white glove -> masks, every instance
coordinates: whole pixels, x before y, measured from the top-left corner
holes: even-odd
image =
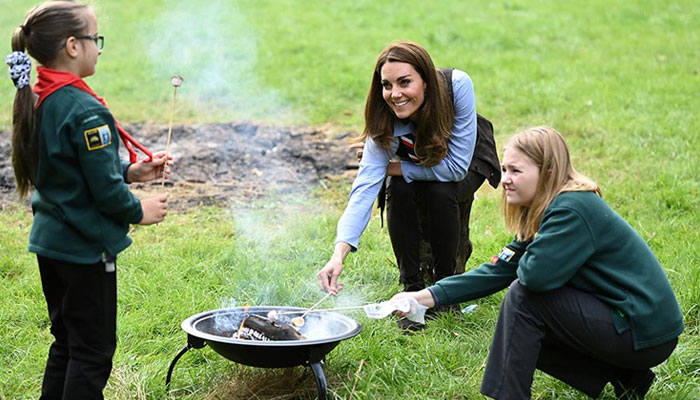
[[[364,311],[369,318],[380,319],[385,317],[396,311],[400,311],[407,314],[406,316],[409,320],[423,324],[425,324],[424,314],[427,309],[427,307],[420,305],[413,297],[408,297],[393,301],[391,300],[380,303],[375,303],[364,306]]]
[[[421,324],[425,324],[425,318],[424,320],[425,312],[429,308],[418,303],[416,299],[412,297],[408,297],[400,300],[401,302],[406,301],[409,303],[409,310],[406,318],[410,320]]]

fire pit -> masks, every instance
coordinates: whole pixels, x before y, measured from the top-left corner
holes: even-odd
[[[306,308],[270,306],[252,306],[246,310],[242,307],[214,310],[193,315],[182,322],[181,327],[187,334],[187,344],[175,357],[170,365],[165,386],[169,386],[175,364],[184,353],[192,348],[198,349],[208,345],[215,351],[227,359],[245,365],[264,368],[281,368],[297,366],[309,366],[314,374],[319,394],[319,399],[324,400],[327,394],[327,382],[321,365],[326,355],[338,345],[340,341],[357,335],[363,329],[358,322],[346,316],[333,312],[320,312],[310,313],[305,316],[305,325],[298,330],[305,338],[298,340],[248,340],[235,338],[243,319],[247,315],[266,316],[271,310],[280,313],[280,322],[287,323],[293,318],[304,313]]]

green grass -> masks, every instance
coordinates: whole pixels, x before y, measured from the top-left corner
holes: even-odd
[[[96,75],[87,82],[108,101],[115,115],[124,122],[168,122],[172,90],[168,78],[177,72],[186,78],[177,98],[177,123],[247,119],[285,125],[309,124],[360,132],[363,105],[376,55],[390,40],[411,39],[426,45],[437,65],[466,69],[474,79],[478,110],[494,122],[499,147],[514,131],[540,123],[554,126],[565,134],[578,169],[598,181],[608,202],[639,231],[665,267],[684,311],[686,329],[672,358],[654,370],[659,376],[648,399],[692,399],[700,396],[700,268],[700,194],[699,83],[700,4],[695,1],[499,1],[495,2],[341,1],[155,1],[97,2],[99,31],[107,37]],[[337,221],[350,187],[340,182],[329,182],[330,189],[305,202],[274,201],[246,214],[211,207],[171,216],[157,227],[134,227],[134,244],[119,257],[119,343],[106,396],[117,399],[168,399],[163,386],[169,362],[186,341],[179,322],[194,313],[239,303],[309,306],[320,298],[314,275],[330,254]],[[364,326],[363,332],[331,352],[324,367],[335,398],[479,398],[478,389],[502,293],[480,300],[473,315],[438,319],[424,333],[411,337],[402,336],[391,319],[375,321],[352,313]],[[35,259],[25,251],[32,215],[23,207],[9,207],[0,212],[0,339],[0,399],[36,398],[51,337]],[[188,351],[174,371],[172,395],[179,399],[273,397],[256,383],[303,382],[286,386],[280,395],[313,396],[316,387],[300,368],[296,377],[286,371],[241,367],[206,349]],[[355,304],[386,299],[399,289],[388,238],[375,217],[362,239],[360,251],[347,258],[343,295],[328,304]],[[511,237],[503,231],[496,191],[482,188],[473,210],[472,228],[475,251],[467,267],[472,268],[499,250]],[[533,399],[584,399],[583,395],[543,374],[535,376]],[[9,53],[9,33],[34,2],[1,0],[0,32],[7,32],[0,51]],[[6,76],[0,86],[0,130],[8,130],[14,89]],[[602,398],[614,398],[610,388]]]

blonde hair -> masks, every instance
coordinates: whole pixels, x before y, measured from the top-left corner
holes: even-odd
[[[506,202],[505,190],[502,196],[502,203],[506,228],[510,231],[515,231],[517,239],[523,241],[533,240],[544,213],[554,198],[560,193],[572,191],[592,191],[602,197],[602,192],[597,184],[591,179],[577,172],[572,165],[568,148],[561,134],[553,128],[546,126],[541,126],[528,129],[517,134],[510,138],[506,145],[506,149],[518,150],[540,168],[540,173],[537,188],[529,207],[518,205],[511,205]]]

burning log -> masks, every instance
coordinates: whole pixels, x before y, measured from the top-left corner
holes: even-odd
[[[298,332],[290,325],[277,321],[273,321],[264,317],[256,315],[250,315],[241,323],[241,328],[233,337],[237,339],[270,341],[299,340],[306,338]]]

